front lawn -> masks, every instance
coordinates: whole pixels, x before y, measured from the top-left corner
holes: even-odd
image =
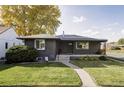
[[[88,61],[80,59],[78,60],[73,60],[70,62],[82,68],[88,72],[96,83],[101,86],[124,86],[124,63],[120,63],[117,61],[110,60],[108,59],[105,61],[104,61],[97,59],[93,61],[92,59],[92,61],[90,60],[91,61],[86,60]]]
[[[66,66],[61,63],[56,63],[53,62],[49,63],[35,63],[19,64],[14,64],[0,65],[0,86],[81,86],[81,81],[79,77],[76,72],[72,69]]]

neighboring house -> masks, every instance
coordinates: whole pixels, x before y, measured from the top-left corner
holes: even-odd
[[[15,31],[12,27],[8,27],[0,26],[0,59],[5,57],[5,54],[7,50],[8,49],[13,46],[18,45],[24,44],[22,42],[22,40],[15,39],[18,37],[18,36]]]
[[[117,45],[117,47],[118,47],[122,50],[124,50],[124,45]]]
[[[118,46],[117,45],[117,42],[111,42],[107,43],[107,49],[110,50],[114,47]]]
[[[108,41],[103,39],[98,39],[81,36],[75,35],[63,35],[65,34],[56,36],[54,35],[50,35],[40,34],[42,35],[38,35],[26,36],[18,37],[18,39],[20,39],[24,40],[25,45],[26,45],[36,48],[39,52],[39,56],[43,57],[47,56],[49,59],[50,60],[54,60],[56,57],[56,55],[61,54],[96,54],[100,51],[101,43]]]
[[[117,49],[124,50],[124,44],[120,45],[116,42],[109,42],[111,43],[107,43],[107,49],[110,50],[116,50]]]

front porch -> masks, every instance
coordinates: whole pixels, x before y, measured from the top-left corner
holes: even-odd
[[[67,40],[69,41],[65,40],[60,40],[62,41],[57,41],[56,46],[57,51],[56,49],[57,52],[55,53],[58,55],[72,55],[70,56],[77,55],[75,56],[80,55],[89,55],[104,54],[105,56],[106,52],[106,42],[102,42],[92,41],[71,41]]]
[[[86,54],[82,55],[76,54],[59,54],[61,55],[56,55],[56,60],[57,62],[61,62],[63,60],[67,60],[67,61],[71,59],[71,57],[74,58],[74,57],[79,58],[80,57],[89,56],[90,58],[90,56],[94,57],[92,56],[97,57],[103,56],[100,54]]]

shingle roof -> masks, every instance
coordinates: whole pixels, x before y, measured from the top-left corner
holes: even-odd
[[[18,37],[18,39],[41,39],[39,38],[46,39],[56,39],[68,41],[81,41],[79,40],[84,41],[82,40],[87,41],[99,41],[104,42],[108,40],[104,39],[99,39],[87,37],[76,35],[56,35],[58,36],[45,34],[42,34],[38,35],[24,36]]]
[[[0,26],[0,34],[1,34],[9,29],[11,27],[8,27]]]
[[[68,40],[75,41],[79,40],[90,41],[108,41],[104,39],[99,39],[87,37],[83,36],[75,35],[63,35],[65,36],[61,35],[56,36],[58,37],[62,40]]]
[[[26,36],[21,36],[17,38],[20,39],[41,39],[39,38],[48,39],[57,39],[59,38],[54,35],[46,34],[38,34],[40,35],[36,35]]]

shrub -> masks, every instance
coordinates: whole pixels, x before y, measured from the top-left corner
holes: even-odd
[[[38,55],[38,51],[35,49],[31,47],[22,45],[17,45],[19,46],[14,46],[9,49],[6,53],[6,57],[7,61],[6,63],[12,63],[25,62],[30,62],[35,61],[35,60]]]
[[[84,60],[85,61],[89,60],[89,56],[83,56],[85,57],[81,57],[80,60]]]
[[[94,61],[98,60],[98,57],[88,56],[83,56],[85,57],[81,57],[80,60],[89,61]]]
[[[98,57],[90,57],[90,61],[97,61],[98,59]]]
[[[86,62],[89,61],[100,61],[101,60],[106,61],[108,59],[104,56],[85,56],[81,57],[71,57],[71,60],[73,60],[86,61]]]
[[[100,56],[99,59],[100,60],[106,61],[108,59],[104,56]]]

